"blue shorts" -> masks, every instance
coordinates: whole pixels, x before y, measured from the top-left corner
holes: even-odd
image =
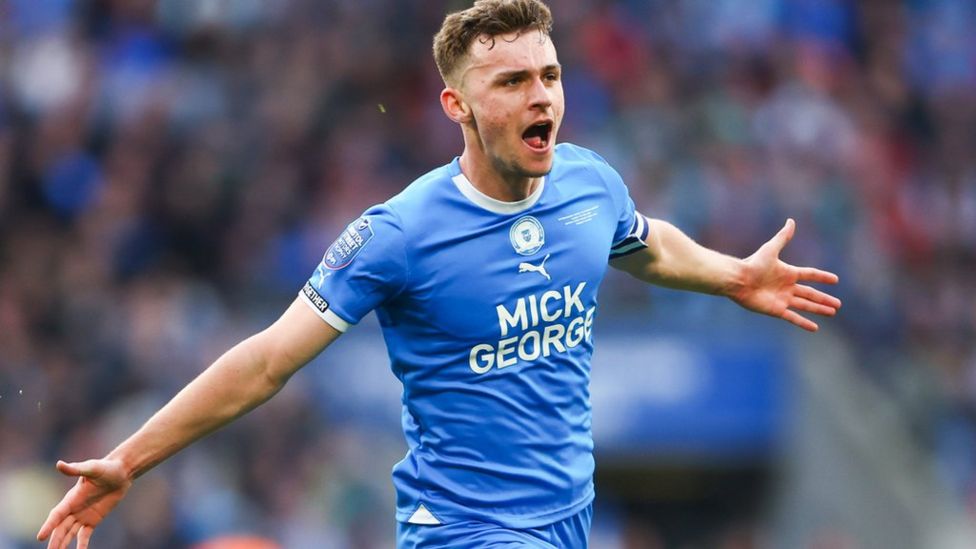
[[[397,549],[523,549],[585,549],[588,545],[588,540],[592,517],[593,509],[592,503],[577,514],[552,524],[535,528],[521,529],[510,529],[494,524],[475,520],[463,521],[437,525],[418,525],[398,521],[397,540]]]

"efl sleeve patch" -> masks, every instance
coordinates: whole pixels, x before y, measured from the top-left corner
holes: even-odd
[[[401,291],[406,283],[407,270],[405,239],[396,214],[388,205],[382,204],[370,208],[360,217],[348,225],[328,248],[300,294],[305,302],[321,317],[338,330],[342,331],[361,320],[368,312],[381,305]]]
[[[329,270],[339,270],[349,265],[374,235],[369,218],[361,217],[348,225],[339,236],[327,250],[323,257],[323,263]]]

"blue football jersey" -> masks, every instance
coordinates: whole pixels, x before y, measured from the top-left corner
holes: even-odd
[[[402,383],[402,424],[409,452],[393,469],[398,521],[432,524],[477,518],[512,528],[530,528],[561,520],[583,509],[593,498],[593,468],[589,382],[598,286],[606,273],[609,257],[625,255],[646,245],[647,221],[638,213],[620,176],[597,154],[570,144],[557,145],[552,170],[526,200],[502,203],[477,191],[461,172],[458,159],[423,176],[390,200],[367,210],[338,236],[300,295],[327,322],[342,332],[375,309],[387,346],[393,372]]]

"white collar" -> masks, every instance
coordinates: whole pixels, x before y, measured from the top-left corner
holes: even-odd
[[[544,176],[534,191],[524,199],[513,202],[502,201],[489,196],[476,189],[463,173],[459,172],[452,180],[461,193],[473,203],[491,212],[499,214],[513,214],[521,212],[530,208],[537,203],[542,194],[548,175]]]

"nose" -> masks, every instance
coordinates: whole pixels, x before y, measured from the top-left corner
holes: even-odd
[[[529,90],[530,107],[536,109],[547,110],[552,104],[552,91],[541,78],[533,78],[531,86]]]

